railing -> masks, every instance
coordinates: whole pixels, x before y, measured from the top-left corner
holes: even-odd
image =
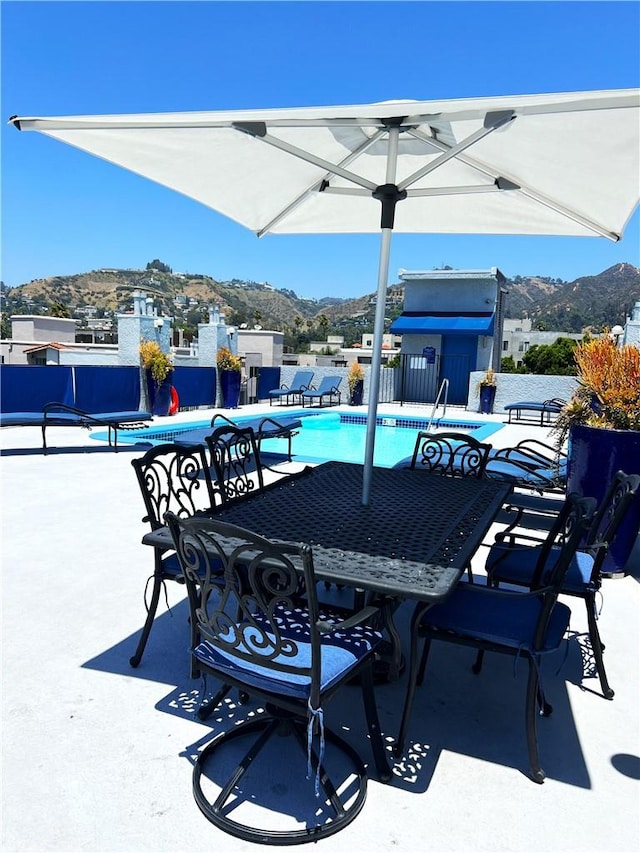
[[[425,431],[430,431],[432,426],[441,397],[444,391],[444,398],[443,411],[441,417],[442,418],[446,417],[447,402],[448,400],[449,378],[444,378],[441,383],[430,417]]]

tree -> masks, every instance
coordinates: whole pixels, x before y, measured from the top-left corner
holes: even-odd
[[[172,268],[158,259],[154,259],[146,265],[146,270],[156,270],[160,272],[168,273],[172,273]]]
[[[9,316],[6,312],[2,312],[0,316],[0,337],[3,339],[7,339],[11,338],[12,330],[11,324]]]
[[[71,313],[69,309],[65,304],[60,301],[56,301],[51,304],[49,311],[49,315],[53,317],[62,318],[71,318]]]
[[[500,370],[501,373],[509,373],[513,374],[525,372],[524,368],[517,366],[512,356],[508,356],[501,359],[501,363]]]
[[[528,373],[547,375],[575,375],[577,371],[574,356],[574,352],[577,342],[572,339],[559,337],[552,345],[533,345],[523,358],[523,364]]]

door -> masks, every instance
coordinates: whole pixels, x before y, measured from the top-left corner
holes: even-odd
[[[455,335],[443,335],[442,340],[442,349],[440,363],[440,372],[439,385],[445,377],[449,380],[449,386],[448,401],[453,404],[466,404],[468,396],[469,373],[476,368],[477,349],[478,341],[477,336]]]

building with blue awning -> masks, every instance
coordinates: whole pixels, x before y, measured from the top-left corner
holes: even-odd
[[[503,321],[503,306],[505,277],[496,267],[489,270],[458,270],[400,271],[399,276],[405,287],[403,312],[390,326],[390,332],[402,336],[402,354],[405,358],[404,394],[418,402],[435,400],[438,389],[445,378],[449,381],[448,398],[451,403],[463,403],[467,401],[470,372],[479,370],[500,369]]]

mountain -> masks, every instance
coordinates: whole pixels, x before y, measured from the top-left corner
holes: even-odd
[[[26,313],[67,313],[71,316],[103,316],[131,310],[131,293],[138,288],[152,295],[159,313],[196,325],[211,304],[219,304],[229,323],[235,325],[260,323],[263,327],[290,330],[320,326],[340,328],[346,325],[365,327],[373,323],[374,293],[346,300],[328,296],[320,300],[301,299],[292,290],[276,288],[273,284],[236,280],[221,282],[205,275],[173,272],[163,263],[158,268],[139,270],[102,269],[80,274],[40,279],[8,289],[3,287],[3,311],[8,315]],[[579,278],[572,282],[549,278],[516,276],[506,281],[505,317],[531,317],[534,328],[578,332],[586,328],[600,329],[624,322],[635,302],[640,300],[640,269],[625,263],[620,263],[596,275]],[[388,290],[388,315],[393,317],[403,309],[403,284],[393,284]]]

